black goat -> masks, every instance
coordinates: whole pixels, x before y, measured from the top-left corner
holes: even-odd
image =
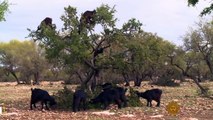
[[[106,83],[102,85],[101,86],[103,90],[103,91],[111,89],[114,89],[118,91],[120,99],[123,104],[123,107],[126,107],[127,105],[127,99],[125,94],[127,90],[127,88],[117,87],[119,86],[113,86],[112,83]]]
[[[40,109],[43,109],[43,105],[45,104],[47,110],[49,110],[48,105],[49,104],[51,108],[53,105],[56,105],[55,99],[51,96],[50,96],[48,92],[44,90],[36,88],[34,89],[31,88],[32,95],[31,93],[30,109],[32,110],[34,108],[32,107],[33,105],[36,109],[36,103],[40,101],[41,101],[42,108]]]
[[[99,86],[101,86],[103,90],[111,89],[113,87],[112,83],[106,83],[101,85]]]
[[[109,105],[110,104],[114,102],[117,104],[119,109],[121,108],[121,101],[120,96],[118,90],[114,89],[109,89],[105,90],[98,95],[98,96],[93,99],[91,99],[90,103],[94,104],[99,103],[103,104],[104,105],[104,109],[108,109],[107,108]]]
[[[120,103],[122,105],[120,106],[126,107],[127,105],[127,99],[125,95],[125,94],[127,90],[128,89],[116,86],[113,86],[112,83],[106,83],[102,85],[99,85],[102,87],[103,91],[101,94],[100,93],[101,97],[103,93],[103,97],[110,96],[109,99],[110,100],[105,100],[108,102],[113,101],[112,99],[116,98],[115,99],[114,101],[118,104],[118,108]],[[111,92],[113,91],[116,93]],[[115,100],[118,99],[120,100]],[[99,98],[101,98],[100,96]],[[111,97],[113,98],[110,98]]]
[[[73,98],[73,105],[72,103],[73,107],[72,105],[73,109],[73,112],[80,111],[80,107],[83,106],[84,111],[86,108],[86,98],[87,96],[84,90],[78,90],[74,93]]]
[[[155,106],[160,107],[160,103],[162,92],[162,90],[158,89],[150,89],[152,90],[148,90],[144,92],[141,92],[135,91],[138,97],[141,97],[147,100],[147,106],[153,107],[152,106],[152,102],[151,104],[152,100],[155,100],[157,103],[157,105]]]

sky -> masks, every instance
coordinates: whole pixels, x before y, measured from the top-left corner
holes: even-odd
[[[187,0],[8,0],[11,4],[9,8],[11,12],[6,14],[6,21],[0,23],[0,42],[7,42],[14,39],[21,40],[30,40],[30,38],[26,38],[30,32],[26,30],[29,28],[35,30],[42,20],[46,17],[50,17],[53,19],[53,23],[56,24],[57,28],[61,28],[63,23],[60,18],[64,13],[64,7],[67,7],[69,5],[77,8],[78,16],[80,16],[84,11],[89,10],[93,10],[99,7],[103,4],[107,4],[111,7],[115,6],[116,12],[114,17],[118,18],[117,27],[120,28],[126,22],[131,18],[135,18],[144,24],[142,27],[144,31],[149,32],[155,33],[162,38],[171,42],[177,45],[182,45],[182,38],[187,31],[189,31],[189,28],[195,26],[195,23],[200,21],[199,14],[203,8],[209,5],[208,1],[202,2],[202,1],[195,7],[188,7]],[[209,18],[206,15],[203,19]]]

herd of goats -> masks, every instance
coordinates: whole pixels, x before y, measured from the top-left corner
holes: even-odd
[[[102,85],[101,84],[102,89],[101,93],[94,98],[93,98],[88,101],[87,100],[87,95],[85,91],[81,89],[75,91],[73,95],[73,101],[72,106],[73,112],[75,112],[80,111],[81,107],[85,110],[86,108],[87,102],[91,104],[95,104],[100,103],[102,106],[103,104],[103,109],[107,109],[107,108],[110,104],[115,103],[118,107],[119,109],[123,107],[127,107],[128,103],[127,105],[128,99],[127,101],[126,94],[127,88],[120,87],[118,86],[114,86],[110,83],[106,83]],[[47,110],[49,110],[48,106],[50,107],[54,107],[58,104],[57,103],[54,98],[55,97],[50,96],[48,92],[44,90],[36,88],[32,89],[31,88],[32,93],[31,96],[30,109],[32,110],[34,106],[36,109],[36,103],[40,101],[41,103],[42,108],[40,109],[43,109],[44,104]],[[144,92],[134,91],[135,94],[139,97],[141,97],[147,100],[147,106],[153,107],[152,106],[152,100],[156,101],[157,103],[158,104],[155,106],[159,107],[160,106],[160,102],[162,91],[163,90],[157,89],[152,89]]]

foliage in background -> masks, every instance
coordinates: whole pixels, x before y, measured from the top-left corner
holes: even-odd
[[[6,72],[4,73],[9,76],[10,75],[14,77],[18,84],[22,81],[25,83],[30,83],[30,80],[33,79],[36,84],[39,80],[42,72],[46,67],[47,63],[45,58],[44,55],[44,51],[37,46],[34,42],[30,41],[23,41],[13,40],[7,43],[0,43],[0,60],[2,72]]]
[[[203,15],[210,14],[211,13],[213,9],[213,5],[212,0],[208,0],[210,4],[209,6],[204,8],[200,14],[202,17]],[[199,1],[200,0],[188,0],[188,6],[192,5],[193,7],[196,6],[197,3],[198,5]],[[204,0],[204,1],[205,1],[206,0]]]
[[[5,0],[1,2],[0,0],[0,22],[5,20],[5,13],[7,13],[9,9],[8,7],[9,7],[8,1],[6,0]]]
[[[64,25],[58,32],[55,28],[47,27],[42,27],[42,31],[30,30],[29,36],[33,38],[36,42],[34,44],[26,42],[22,43],[15,41],[10,42],[11,45],[1,44],[1,51],[0,61],[2,65],[0,73],[6,75],[13,76],[19,84],[19,79],[27,83],[34,75],[34,80],[36,83],[43,78],[50,80],[54,79],[61,80],[71,84],[78,83],[94,91],[96,85],[107,81],[117,83],[126,82],[126,86],[130,84],[128,83],[133,80],[135,86],[141,86],[141,82],[144,80],[149,80],[152,82],[157,82],[164,85],[169,84],[175,80],[183,80],[186,78],[194,79],[197,85],[200,86],[196,81],[200,82],[212,78],[212,55],[212,22],[198,24],[198,29],[192,29],[184,38],[184,45],[178,47],[160,37],[156,34],[143,31],[141,22],[133,17],[129,20],[120,28],[115,27],[117,19],[114,15],[116,11],[114,7],[110,7],[107,5],[102,5],[95,9],[97,12],[94,19],[96,24],[89,26],[83,26],[79,35],[79,30],[80,18],[76,8],[69,6],[64,9],[65,13],[60,17]]]
[[[200,74],[204,72],[209,72],[205,69],[203,68],[208,68],[210,73],[211,78],[213,75],[213,60],[212,62],[213,56],[213,24],[212,22],[200,21],[201,22],[197,23],[197,28],[192,29],[188,32],[187,33],[184,38],[184,45],[186,50],[191,51],[192,56],[194,60],[193,60],[198,66],[194,66],[198,68],[197,72],[200,72]],[[195,72],[196,74],[196,71]]]

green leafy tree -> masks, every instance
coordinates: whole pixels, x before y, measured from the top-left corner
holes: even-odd
[[[208,14],[210,14],[213,9],[213,5],[212,1],[208,0],[210,4],[209,6],[204,8],[200,14],[202,16]],[[199,3],[199,0],[188,0],[188,4],[190,7],[190,5],[194,6]]]
[[[201,70],[205,69],[206,67],[204,63],[203,65],[203,60],[201,55],[200,53],[188,50],[184,50],[184,49],[180,47],[176,49],[175,50],[170,56],[169,55],[171,65],[175,66],[177,68],[182,72],[183,76],[184,76],[193,80],[200,89],[204,95],[205,93],[206,95],[206,90],[200,85],[198,81],[199,81],[201,74]]]
[[[6,12],[8,12],[8,9],[9,5],[7,0],[6,0],[2,2],[0,2],[0,21],[1,21],[5,20],[5,16],[4,18]]]
[[[18,84],[20,83],[20,82],[16,73],[17,73],[17,68],[18,66],[16,62],[16,58],[12,55],[14,55],[16,50],[12,48],[16,47],[15,46],[14,44],[16,44],[15,42],[11,42],[11,45],[3,43],[0,44],[1,45],[0,48],[0,61],[2,66],[1,67],[5,70],[8,75],[9,75],[9,73],[15,78]]]
[[[96,13],[95,18],[96,25],[86,26],[81,27],[81,32],[79,35],[79,27],[80,21],[77,15],[76,8],[69,6],[65,8],[65,14],[61,16],[61,20],[65,23],[61,31],[57,31],[48,27],[44,27],[43,32],[33,31],[30,30],[30,36],[35,40],[42,46],[45,48],[46,53],[46,57],[50,60],[55,59],[65,67],[72,77],[73,74],[79,78],[82,83],[83,87],[87,86],[90,81],[92,86],[95,86],[96,82],[102,69],[108,68],[107,67],[106,63],[108,56],[104,54],[106,54],[108,49],[115,40],[111,38],[113,38],[113,32],[116,20],[114,17],[115,9],[111,8],[107,5],[102,5],[96,9]],[[95,26],[100,26],[101,28],[100,33],[96,33]]]
[[[161,38],[154,34],[145,32],[142,29],[142,23],[139,21],[133,18],[123,25],[123,27],[120,31],[120,33],[117,33],[117,40],[120,42],[115,43],[111,49],[113,55],[111,59],[112,65],[119,73],[123,75],[124,78],[127,85],[129,85],[128,80],[131,76],[133,80],[134,78],[135,86],[139,86],[141,85],[141,81],[148,77],[151,79],[155,76],[159,75],[159,71],[162,67],[166,61],[168,53],[174,48],[174,45],[173,45],[167,41],[165,41]]]
[[[152,78],[153,74],[157,72],[164,65],[171,48],[175,47],[168,42],[159,37],[155,34],[144,32],[142,29],[142,23],[134,18],[130,19],[126,24],[125,22],[121,29],[116,28],[115,24],[117,19],[114,17],[115,9],[111,8],[107,5],[102,5],[96,9],[96,13],[94,17],[95,25],[81,24],[75,8],[69,6],[65,8],[65,14],[60,18],[64,23],[63,28],[59,31],[56,30],[44,25],[42,32],[31,30],[29,36],[39,43],[39,44],[45,48],[46,53],[46,57],[50,60],[55,60],[63,66],[70,75],[70,79],[78,78],[82,86],[87,88],[89,85],[92,90],[97,83],[97,81],[102,81],[101,72],[105,71],[110,72],[106,70],[112,70],[124,77],[127,86],[129,81],[130,77],[134,76],[135,84],[136,86],[140,86],[142,79],[148,76]],[[81,31],[79,35],[79,25]]]
[[[47,64],[42,50],[38,50],[40,49],[34,42],[30,41],[25,41],[21,42],[17,40],[13,40],[8,43],[1,43],[0,46],[0,61],[2,66],[0,67],[7,73],[12,75],[16,80],[18,84],[20,84],[22,80],[25,83],[30,83],[30,81],[33,77],[35,83],[38,84],[39,80],[40,74],[43,70]]]
[[[212,62],[213,56],[213,38],[212,40],[213,32],[213,26],[212,22],[208,22],[200,21],[202,22],[198,23],[198,28],[194,29],[192,29],[185,35],[184,40],[184,44],[186,49],[188,50],[192,50],[192,51],[200,53],[200,54],[208,67],[212,77],[213,73],[213,60]]]

